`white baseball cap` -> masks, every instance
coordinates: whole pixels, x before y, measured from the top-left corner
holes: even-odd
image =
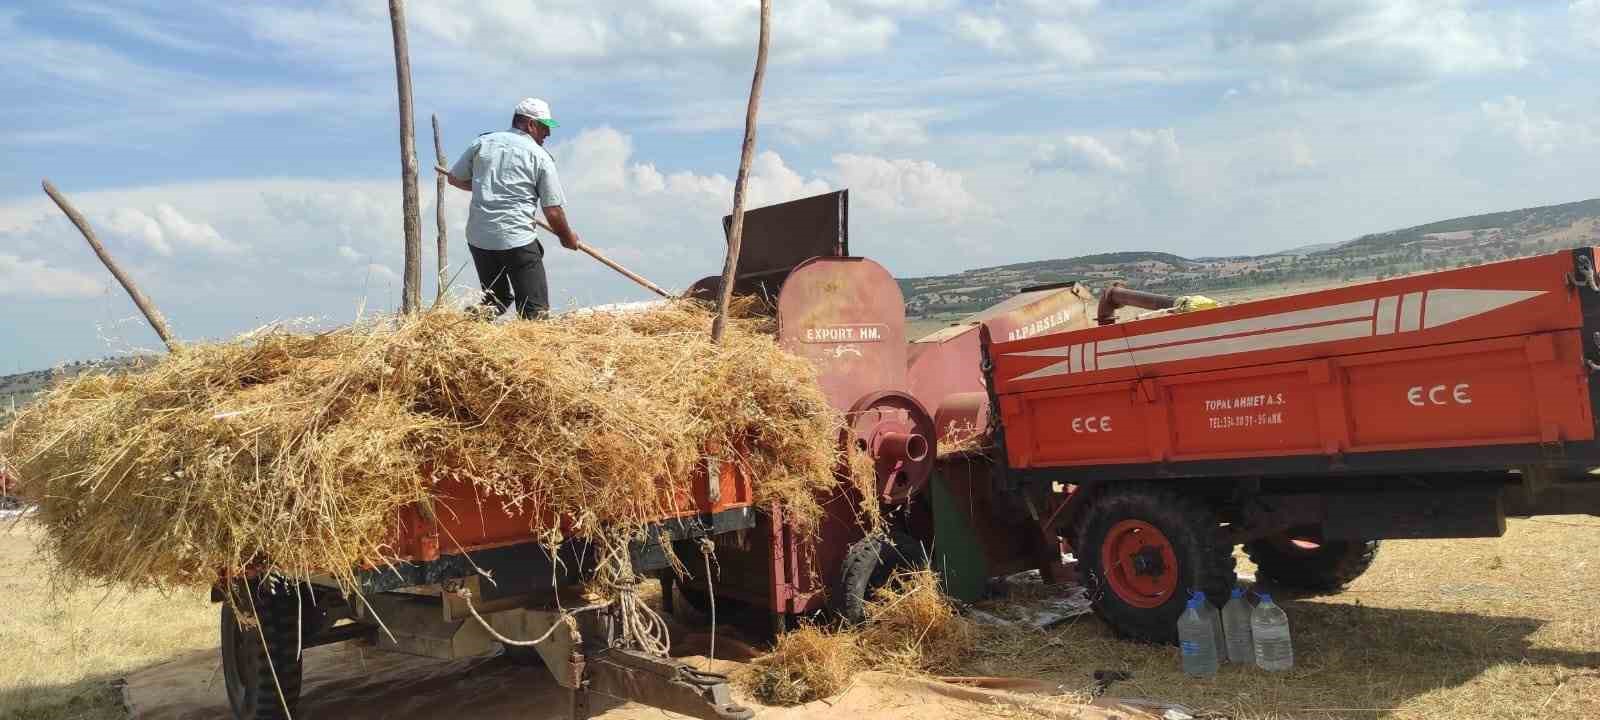
[[[546,101],[536,98],[526,98],[519,102],[514,111],[515,116],[521,116],[536,120],[551,128],[558,127],[559,123],[552,118],[549,105]]]

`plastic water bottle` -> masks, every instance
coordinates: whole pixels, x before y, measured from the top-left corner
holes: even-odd
[[[1288,620],[1283,610],[1273,602],[1270,595],[1261,592],[1259,602],[1251,614],[1251,629],[1256,665],[1265,671],[1284,671],[1293,667],[1293,653]]]
[[[1230,598],[1221,611],[1222,620],[1224,627],[1225,643],[1227,660],[1231,663],[1254,663],[1254,646],[1252,638],[1252,607],[1244,596],[1244,590],[1236,586],[1232,591]]]
[[[1224,626],[1220,610],[1209,601],[1209,597],[1202,590],[1201,595],[1203,601],[1200,610],[1201,616],[1211,623],[1213,630],[1213,645],[1216,649],[1218,663],[1226,662]]]
[[[1187,606],[1177,623],[1181,656],[1182,668],[1187,675],[1198,677],[1212,677],[1217,673],[1218,658],[1214,623],[1202,614],[1202,609],[1207,603],[1204,594],[1198,591],[1192,591]]]

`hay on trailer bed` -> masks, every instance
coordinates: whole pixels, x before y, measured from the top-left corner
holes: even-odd
[[[438,478],[458,478],[509,507],[570,516],[577,538],[616,541],[646,522],[676,513],[665,506],[673,490],[684,490],[709,452],[741,464],[754,482],[757,502],[781,502],[802,523],[821,514],[813,494],[834,484],[840,423],[818,387],[812,365],[781,350],[753,319],[734,322],[720,347],[709,342],[710,314],[703,305],[683,301],[637,313],[577,312],[542,322],[485,323],[461,311],[441,310],[312,335],[267,328],[226,343],[190,345],[135,371],[65,379],[0,433],[0,455],[11,459],[24,496],[36,502],[48,549],[70,577],[139,586],[205,586],[251,569],[296,578],[328,572],[348,586],[357,567],[380,567],[395,558],[386,546],[401,507],[428,502]]]

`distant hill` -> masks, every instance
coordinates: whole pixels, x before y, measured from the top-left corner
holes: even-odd
[[[55,369],[33,371],[9,375],[0,376],[0,424],[4,424],[9,417],[13,407],[19,408],[47,389],[56,376],[73,376],[86,372],[104,372],[125,368],[134,364],[135,357],[115,357],[92,361],[79,361],[67,363]]]
[[[950,275],[900,279],[910,317],[966,313],[985,308],[1028,286],[1076,280],[1097,288],[1118,279],[1140,289],[1170,294],[1215,293],[1315,281],[1351,281],[1482,263],[1584,245],[1600,245],[1600,198],[1578,202],[1465,217],[1360,237],[1345,242],[1307,246],[1272,254],[1255,256],[1189,258],[1161,252],[1116,252],[981,268]]]

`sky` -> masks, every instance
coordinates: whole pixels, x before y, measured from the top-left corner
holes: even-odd
[[[778,0],[749,197],[753,207],[845,187],[851,191],[852,249],[903,277],[1114,250],[1162,250],[1188,256],[1257,254],[1470,214],[1600,196],[1600,1],[1288,0]],[[397,101],[388,5],[380,0],[277,2],[12,0],[0,5],[0,271],[0,374],[159,346],[127,298],[39,187],[47,177],[72,199],[185,340],[224,338],[275,322],[325,327],[398,306],[402,248]],[[665,286],[680,288],[721,270],[720,218],[730,207],[758,27],[757,0],[413,0],[408,19],[421,168],[431,165],[430,114],[437,114],[451,161],[478,133],[504,128],[522,96],[546,98],[562,124],[548,142],[567,188],[567,216],[586,241]],[[645,298],[643,290],[546,238],[552,297],[557,308]],[[456,289],[473,277],[462,236],[468,196],[450,189],[445,205]],[[434,247],[432,173],[422,173],[424,247]]]

